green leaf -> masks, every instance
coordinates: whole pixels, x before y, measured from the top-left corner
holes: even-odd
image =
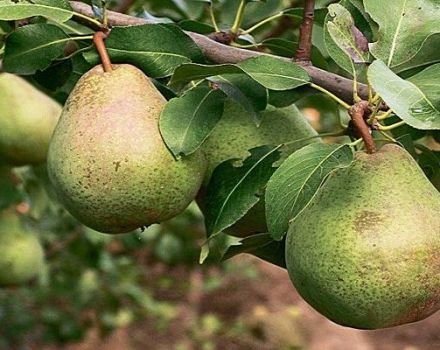
[[[288,229],[289,223],[296,218],[309,203],[330,173],[337,169],[349,166],[353,160],[353,153],[352,148],[348,145],[313,143],[297,151],[287,158],[276,171],[268,182],[265,197],[267,222],[270,233],[275,240],[279,240],[283,238]]]
[[[217,234],[226,228],[232,225],[242,217],[257,203],[259,199],[258,195],[261,191],[274,171],[273,163],[279,159],[279,147],[265,146],[261,146],[250,150],[251,155],[243,161],[242,166],[235,166],[233,161],[229,160],[222,163],[215,169],[208,186],[206,200],[207,205],[205,211],[205,222],[208,236],[212,236]]]
[[[374,22],[366,11],[362,0],[341,0],[340,4],[348,10],[351,14],[354,19],[355,24],[358,29],[363,33],[368,40],[372,40],[378,28],[377,24]]]
[[[238,66],[253,79],[265,87],[272,90],[289,90],[304,85],[309,84],[310,78],[306,70],[300,66],[292,62],[285,61],[269,56],[261,56],[259,57],[251,58],[237,64]]]
[[[11,179],[13,175],[11,173],[8,168],[2,168],[0,164],[0,210],[6,209],[6,208],[23,200],[22,194],[13,183]]]
[[[298,47],[298,42],[289,40],[284,38],[268,38],[263,41],[262,44],[265,47],[271,50],[273,54],[289,58],[294,57]],[[311,59],[313,65],[319,68],[324,69],[328,69],[328,65],[323,55],[316,46],[312,46]]]
[[[78,23],[73,21],[74,20],[69,20],[67,21],[62,23],[58,22],[49,22],[49,24],[54,24],[61,28],[66,34],[71,35],[93,35],[94,31],[90,28]]]
[[[353,72],[353,64],[365,63],[369,61],[368,44],[367,40],[363,35],[356,27],[350,12],[344,7],[338,4],[331,4],[329,8],[328,20],[326,24],[327,29],[326,33],[328,33],[333,41],[342,51],[348,59],[351,70]],[[338,57],[333,57],[337,63],[338,61]],[[344,63],[343,68],[347,69]],[[330,55],[333,50],[329,50]],[[328,45],[328,40],[325,41]]]
[[[222,260],[226,260],[243,253],[247,253],[258,257],[279,267],[286,268],[285,257],[285,241],[274,241],[269,233],[262,233],[247,237],[241,240],[236,244],[229,246],[223,255]]]
[[[180,28],[187,31],[196,32],[202,34],[207,34],[215,32],[215,30],[213,26],[212,25],[201,22],[190,20],[184,20],[178,23],[178,24]]]
[[[424,44],[431,36],[440,33],[439,9],[439,5],[437,1],[425,0],[398,0],[388,1],[366,0],[364,2],[365,8],[370,15],[379,25],[378,41],[370,45],[370,52],[378,59],[382,60],[388,66],[393,69],[408,62],[412,59],[421,51]],[[419,61],[419,66],[423,63]],[[437,52],[434,54],[438,57]]]
[[[0,20],[18,20],[28,18],[28,17],[39,16],[45,17],[53,20],[57,22],[64,22],[70,19],[74,14],[67,0],[35,0],[31,2],[27,1],[14,2],[10,0],[3,0],[0,4]]]
[[[171,99],[166,105],[160,117],[160,130],[166,144],[173,154],[177,157],[181,155],[188,155],[194,152],[210,134],[221,117],[223,113],[224,100],[226,96],[222,91],[200,86],[190,90],[181,97]]]
[[[58,92],[63,93],[66,95],[70,94],[77,82],[86,72],[92,68],[92,67],[82,56],[78,55],[71,58],[72,65],[72,70],[65,83],[62,87],[59,88]]]
[[[417,144],[416,146],[420,153],[417,160],[420,167],[422,168],[426,175],[433,183],[437,188],[440,192],[440,151],[434,151],[421,144]]]
[[[368,79],[373,88],[392,110],[403,120],[412,127],[423,130],[436,129],[440,129],[440,95],[439,90],[440,68],[440,64],[433,65],[408,80],[404,80],[391,71],[384,62],[377,60],[369,66],[368,75]]]
[[[310,78],[307,72],[300,65],[273,57],[267,56],[261,56],[242,61],[236,65],[229,64],[215,65],[207,65],[185,64],[176,69],[175,73],[170,83],[177,84],[193,80],[203,79],[212,76],[239,73],[245,73],[250,77],[267,89],[278,90],[290,90],[310,83]]]
[[[238,67],[231,64],[211,65],[196,64],[192,63],[183,64],[175,70],[170,82],[170,85],[174,86],[180,84],[195,80],[200,80],[208,77],[227,74],[242,73],[244,72]]]
[[[243,74],[223,74],[225,75],[215,76],[208,79],[213,83],[229,97],[234,100],[245,108],[247,112],[251,115],[256,124],[259,125],[261,121],[261,115],[258,113],[266,109],[268,97],[268,94],[266,89],[254,80]]]
[[[54,59],[61,56],[66,45],[70,38],[61,29],[54,25],[41,23],[29,25],[19,28],[8,36],[6,43],[4,61],[4,69],[9,72],[25,75],[34,73],[38,70],[42,70],[48,67]]]
[[[107,49],[111,58],[114,63],[129,63],[135,65],[141,69],[150,77],[159,78],[171,75],[176,68],[181,65],[193,61],[202,61],[203,57],[201,51],[191,39],[181,30],[176,25],[160,24],[144,24],[146,25],[123,27],[114,27],[106,41]],[[99,63],[99,56],[95,51],[85,53],[84,56],[90,63],[95,64]]]

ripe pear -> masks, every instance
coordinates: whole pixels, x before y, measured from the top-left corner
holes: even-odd
[[[48,173],[60,200],[74,217],[95,230],[106,233],[120,233],[129,232],[137,228],[166,220],[182,212],[194,198],[202,182],[206,166],[206,161],[201,153],[197,152],[178,161],[174,159],[161,138],[158,123],[160,114],[166,101],[149,79],[142,71],[130,64],[113,65],[113,71],[104,72],[101,65],[95,67],[82,76],[69,96],[51,142],[48,157]]]
[[[17,214],[8,210],[0,213],[0,245],[2,252],[0,255],[0,286],[6,286],[19,285],[29,281],[40,273],[43,267],[44,261],[44,255],[42,247],[34,233],[28,230],[23,227]]]
[[[208,162],[208,168],[205,178],[204,185],[206,186],[216,166],[229,159],[244,159],[250,155],[249,149],[264,145],[278,145],[284,142],[288,142],[317,136],[316,132],[309,124],[294,105],[283,108],[277,108],[270,106],[261,114],[261,124],[257,127],[250,114],[240,105],[229,99],[225,104],[225,108],[222,118],[202,146],[203,151]],[[242,219],[225,231],[229,234],[240,237],[245,237],[255,233],[267,232],[264,199],[261,199]],[[317,137],[293,143],[282,149],[282,160],[298,149],[312,142],[320,142]],[[198,195],[198,202],[202,208],[209,203],[203,203],[203,195]]]
[[[404,149],[389,143],[378,152],[371,155],[358,151],[351,166],[337,171],[331,175],[309,205],[292,223],[287,233],[286,248],[286,264],[292,282],[303,298],[321,313],[338,324],[361,329],[376,329],[400,325],[421,320],[436,312],[440,307],[440,195],[429,181],[413,159]]]
[[[61,112],[62,108],[58,103],[34,87],[22,78],[8,73],[0,73],[0,157],[1,161],[7,164],[18,166],[29,164],[36,164],[45,162],[50,139]]]

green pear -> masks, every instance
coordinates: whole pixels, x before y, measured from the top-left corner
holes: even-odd
[[[249,149],[264,145],[277,145],[286,142],[309,138],[289,145],[282,149],[282,160],[298,149],[312,142],[319,142],[316,131],[312,128],[297,108],[293,105],[283,108],[277,108],[270,106],[261,114],[261,124],[257,127],[250,114],[240,105],[229,99],[225,104],[223,116],[203,145],[202,149],[208,162],[208,168],[204,183],[206,187],[215,168],[221,163],[229,159],[244,159],[250,155]],[[247,214],[234,225],[225,231],[229,234],[240,237],[245,237],[255,233],[267,232],[264,199],[258,202]],[[198,202],[202,208],[210,203],[204,203],[203,194],[198,196]]]
[[[286,247],[286,264],[292,282],[303,298],[321,313],[338,324],[361,329],[376,329],[400,325],[421,320],[436,312],[440,307],[440,194],[429,181],[413,159],[404,149],[390,143],[373,155],[357,152],[353,164],[332,174],[311,202],[291,224],[287,234]]]
[[[4,163],[16,166],[41,163],[45,161],[51,136],[62,110],[61,106],[55,101],[38,90],[22,78],[8,73],[0,73],[0,158]]]
[[[44,255],[42,247],[34,233],[24,228],[21,223],[18,215],[8,210],[0,213],[0,246],[2,250],[0,257],[0,286],[6,286],[19,285],[29,281],[40,273],[44,264]]]
[[[215,168],[221,163],[230,159],[243,159],[250,155],[249,149],[264,145],[278,145],[282,143],[318,136],[317,134],[297,108],[293,105],[283,108],[276,108],[269,105],[265,111],[261,113],[261,124],[257,127],[250,114],[240,105],[230,100],[226,100],[223,116],[211,134],[203,144],[202,149],[208,162],[208,168],[205,177],[205,184],[207,184]],[[290,144],[282,149],[282,157],[285,158],[298,149],[312,142],[317,142],[319,139],[309,139]]]
[[[98,231],[106,233],[122,233],[163,221],[175,216],[184,210],[194,198],[202,182],[206,166],[206,161],[201,153],[197,152],[176,162],[165,145],[160,135],[158,123],[160,114],[166,101],[149,79],[142,71],[131,65],[114,65],[112,72],[104,72],[101,65],[95,67],[80,78],[67,101],[51,142],[48,155],[48,173],[60,200],[74,217],[86,225]]]

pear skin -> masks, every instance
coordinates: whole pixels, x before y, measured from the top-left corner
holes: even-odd
[[[62,108],[61,105],[37,89],[21,77],[6,73],[0,73],[0,162],[10,165],[17,166],[29,164],[36,164],[45,162],[51,136],[61,113]]]
[[[2,248],[2,253],[0,256],[0,286],[16,286],[27,282],[38,275],[42,270],[44,263],[44,254],[43,249],[35,234],[23,227],[17,214],[10,211],[4,211],[0,213],[0,245]]]
[[[86,225],[97,231],[108,233],[123,233],[169,219],[183,211],[194,198],[202,182],[207,162],[199,151],[178,161],[174,159],[161,138],[158,123],[160,114],[166,101],[149,79],[142,71],[129,64],[114,65],[112,72],[104,72],[101,65],[94,67],[81,78],[69,96],[51,142],[48,157],[48,169],[50,178],[61,201],[73,216]]]
[[[282,143],[310,137],[317,136],[317,133],[305,119],[295,105],[283,108],[276,108],[269,105],[265,111],[261,113],[261,124],[257,127],[250,114],[240,105],[231,100],[227,100],[225,104],[223,116],[205,142],[203,143],[202,148],[208,162],[208,169],[205,176],[205,184],[207,184],[216,166],[229,159],[243,159],[251,154],[247,150],[264,145],[278,145]],[[287,147],[283,148],[283,159],[295,151],[312,142],[319,142],[318,138],[293,143]]]
[[[286,249],[286,262],[291,280],[298,291],[308,303],[325,316],[341,325],[363,329],[379,329],[419,321],[439,310],[440,306],[440,194],[428,180],[413,158],[402,148],[389,143],[378,152],[371,155],[358,151],[351,166],[334,172],[305,209],[292,223],[287,234]]]

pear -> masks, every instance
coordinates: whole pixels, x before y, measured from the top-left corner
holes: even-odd
[[[278,145],[282,143],[317,136],[316,132],[302,115],[295,105],[293,105],[283,108],[276,108],[269,105],[265,111],[261,113],[261,124],[257,127],[250,114],[240,105],[228,99],[225,104],[223,116],[202,146],[203,151],[208,162],[208,168],[205,177],[204,183],[207,184],[215,168],[224,161],[231,159],[244,159],[250,155],[249,149],[264,145]],[[285,158],[298,149],[312,142],[318,142],[318,139],[310,139],[291,144],[282,149],[282,158]]]
[[[361,329],[376,329],[400,325],[421,320],[436,312],[440,307],[440,195],[429,181],[413,159],[404,149],[390,143],[373,155],[357,152],[353,164],[332,174],[311,202],[291,224],[287,234],[286,247],[286,265],[293,284],[306,301],[321,313],[338,324]]]
[[[1,162],[16,166],[41,163],[45,161],[50,140],[52,134],[61,112],[62,108],[58,103],[38,90],[22,78],[8,73],[0,73],[0,156]]]
[[[13,286],[22,284],[37,276],[42,270],[44,263],[44,255],[42,247],[34,233],[24,228],[21,223],[18,215],[8,210],[6,210],[0,213],[0,245],[2,252],[0,255],[0,286]]]
[[[318,135],[294,105],[283,108],[277,108],[270,106],[262,113],[260,126],[257,127],[250,114],[241,106],[231,100],[227,100],[222,118],[202,146],[203,151],[208,162],[208,168],[205,178],[204,185],[206,186],[216,166],[229,159],[244,159],[250,155],[249,149],[264,145],[278,145],[282,143],[308,138],[309,139],[290,144],[282,149],[282,160],[298,149],[312,142],[319,142],[319,138],[311,138]],[[245,237],[255,233],[267,232],[264,200],[260,200],[247,214],[234,225],[227,229],[226,233],[239,237]],[[199,205],[203,208],[206,204],[203,199],[204,195],[200,194],[198,198]]]
[[[206,166],[206,161],[201,153],[197,152],[176,162],[165,145],[160,135],[158,123],[160,114],[166,101],[149,79],[142,71],[130,64],[113,65],[113,71],[104,72],[101,65],[95,67],[82,76],[69,96],[51,141],[48,156],[48,173],[60,200],[74,217],[94,230],[106,233],[122,233],[163,221],[175,216],[184,210],[194,198],[202,182]]]

